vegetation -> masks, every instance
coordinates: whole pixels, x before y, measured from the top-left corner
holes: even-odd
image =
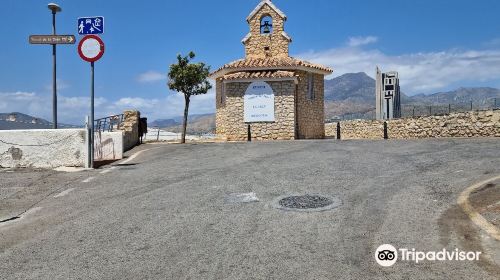
[[[210,71],[210,66],[207,66],[203,63],[190,63],[195,57],[194,52],[190,52],[187,56],[183,57],[179,54],[177,57],[178,63],[170,65],[170,70],[168,74],[168,85],[170,89],[184,94],[185,102],[184,115],[183,122],[181,143],[185,143],[190,100],[191,96],[196,95],[206,94],[212,87],[207,78]]]

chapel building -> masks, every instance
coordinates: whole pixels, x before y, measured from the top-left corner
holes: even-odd
[[[209,76],[216,81],[216,133],[218,138],[230,141],[246,141],[250,136],[252,140],[282,140],[305,139],[321,139],[325,137],[324,114],[324,76],[333,73],[332,69],[324,66],[297,59],[289,56],[289,44],[293,41],[285,31],[284,25],[287,19],[286,15],[269,0],[262,0],[246,19],[251,30],[242,41],[245,48],[245,58],[226,64]]]

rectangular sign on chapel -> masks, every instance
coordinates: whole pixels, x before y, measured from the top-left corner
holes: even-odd
[[[270,85],[264,82],[254,82],[250,84],[245,93],[244,100],[244,119],[245,123],[268,122],[275,122],[275,110],[274,93]]]

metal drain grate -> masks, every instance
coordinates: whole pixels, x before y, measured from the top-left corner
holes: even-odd
[[[311,209],[326,207],[334,202],[329,198],[316,195],[305,195],[303,196],[292,196],[281,199],[279,202],[280,205],[287,208],[298,209]]]
[[[275,204],[278,209],[294,211],[301,211],[305,212],[318,211],[324,211],[333,209],[341,205],[341,202],[338,198],[320,195],[313,195],[308,194],[304,195],[300,195],[280,197]]]

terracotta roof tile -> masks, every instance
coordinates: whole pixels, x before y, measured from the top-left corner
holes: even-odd
[[[272,57],[268,58],[250,58],[237,60],[233,62],[226,64],[209,75],[216,78],[232,72],[242,72],[237,70],[252,71],[261,71],[284,70],[293,70],[303,68],[325,72],[325,74],[331,73],[334,71],[331,68],[290,57]],[[273,69],[265,69],[267,68],[275,68]],[[284,68],[286,69],[279,69]]]

